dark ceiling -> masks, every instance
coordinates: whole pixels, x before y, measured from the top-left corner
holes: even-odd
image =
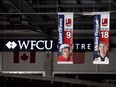
[[[1,38],[8,37],[30,37],[49,38],[57,38],[58,34],[57,23],[57,13],[60,12],[74,12],[74,38],[92,38],[93,36],[94,31],[93,26],[94,28],[93,21],[93,15],[87,15],[87,13],[96,12],[103,12],[110,11],[111,13],[111,19],[110,26],[111,32],[110,36],[113,37],[115,37],[116,35],[116,31],[115,27],[116,23],[116,11],[115,13],[116,7],[116,0],[0,0],[0,36]]]

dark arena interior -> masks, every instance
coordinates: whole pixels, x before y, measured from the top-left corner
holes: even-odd
[[[116,0],[0,0],[0,87],[116,87]],[[73,63],[68,60],[68,64],[63,60],[64,65],[57,62],[62,61],[57,59],[60,54],[60,45],[63,38],[65,45],[65,35],[68,41],[70,37],[70,42],[66,41],[71,44],[70,49],[75,49],[69,53],[73,52]],[[93,57],[100,57],[96,55],[98,54],[97,47],[100,42],[101,41],[107,42],[109,48],[107,48],[107,55],[105,55],[109,57],[107,65],[103,63],[99,64],[94,64],[93,60],[97,60]],[[65,18],[68,17],[72,17],[68,14],[73,14],[73,18],[73,19],[70,18],[65,21]],[[105,19],[103,17],[105,13]],[[22,44],[24,44],[24,49]],[[62,25],[66,23],[66,25]],[[70,28],[68,32],[69,26]],[[63,18],[64,21],[62,22]],[[60,30],[63,29],[65,30]]]

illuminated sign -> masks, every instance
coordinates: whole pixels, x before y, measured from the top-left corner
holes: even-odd
[[[56,39],[46,40],[48,39],[26,39],[28,40],[22,39],[0,39],[0,51],[32,51],[30,50],[35,51],[57,51],[58,47],[57,49],[58,46],[57,41]],[[88,51],[93,51],[93,40],[91,39],[75,39],[73,40],[74,44],[73,42],[74,51],[83,51],[81,52]]]

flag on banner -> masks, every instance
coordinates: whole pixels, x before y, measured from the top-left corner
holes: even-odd
[[[73,64],[73,13],[58,13],[58,30],[59,34],[58,43],[58,64]]]
[[[96,14],[94,18],[94,55],[93,64],[109,64],[109,36],[110,28],[109,30],[110,22],[110,13],[99,13],[101,14]]]
[[[35,63],[35,52],[34,51],[28,52],[20,52],[16,51],[15,53],[14,51],[14,63],[22,63],[20,62],[25,63]]]

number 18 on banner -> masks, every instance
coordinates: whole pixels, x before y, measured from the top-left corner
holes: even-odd
[[[94,64],[109,64],[109,35],[110,31],[109,27],[110,23],[110,14],[108,13],[102,13],[98,15],[96,15],[94,16],[98,19],[95,19],[99,22],[97,23],[95,23],[95,27],[94,28],[96,34],[97,31],[100,33],[96,35],[98,36],[95,35],[94,38],[94,58],[95,56],[93,63]],[[96,46],[96,43],[98,43],[98,46]],[[98,47],[98,49],[95,49],[95,47]],[[95,39],[98,38],[98,40]]]
[[[102,29],[100,35],[101,33],[100,37],[101,35],[101,39],[108,39],[109,37],[109,30],[104,30],[106,31],[103,30],[102,32]]]

